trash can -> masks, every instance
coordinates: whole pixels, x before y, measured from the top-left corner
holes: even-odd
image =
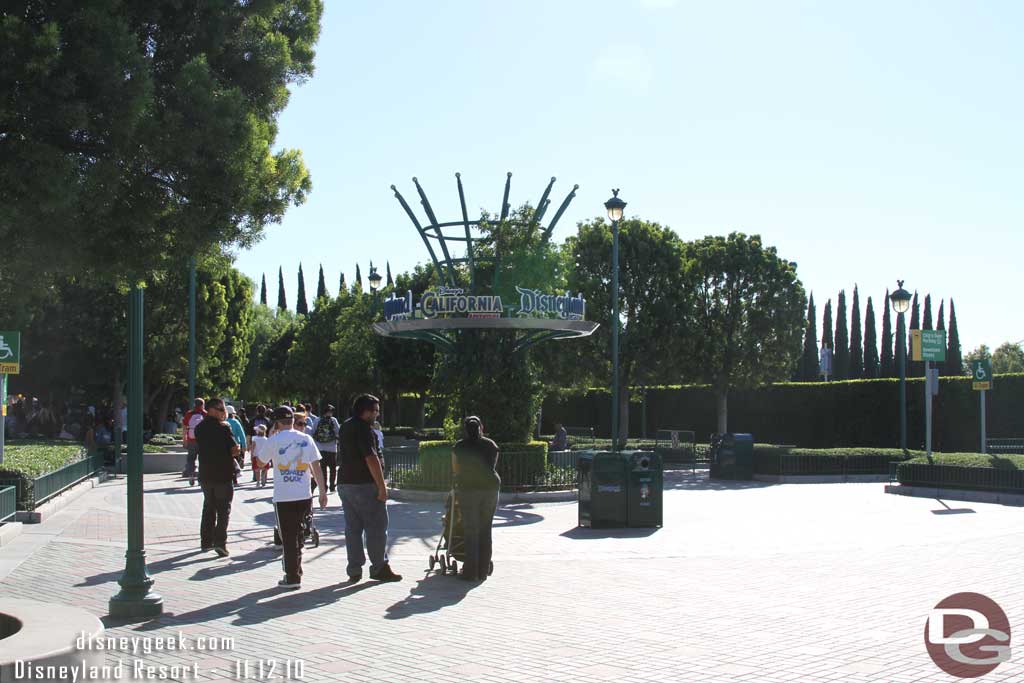
[[[742,433],[728,433],[723,435],[714,455],[710,473],[712,478],[739,480],[751,480],[753,476],[753,454],[754,440],[752,434]]]
[[[663,470],[661,457],[658,453],[642,452],[626,453],[628,484],[628,526],[633,527],[661,527],[663,520]]]
[[[577,467],[579,475],[578,498],[578,526],[583,527],[625,527],[628,523],[628,500],[626,460],[621,453],[602,451],[584,451],[577,456]]]

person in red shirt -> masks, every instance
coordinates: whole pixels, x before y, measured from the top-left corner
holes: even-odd
[[[188,477],[190,486],[195,484],[198,447],[195,434],[195,428],[200,424],[207,414],[204,399],[196,398],[194,402],[194,408],[185,414],[183,420],[183,443],[187,451],[187,458],[186,469],[182,473],[182,477]]]

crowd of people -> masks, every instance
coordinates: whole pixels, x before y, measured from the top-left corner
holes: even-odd
[[[233,498],[247,459],[257,487],[272,483],[277,536],[283,547],[284,576],[277,585],[288,590],[302,586],[302,549],[312,520],[314,495],[321,509],[328,505],[328,493],[338,491],[344,517],[348,582],[360,582],[368,560],[370,580],[389,582],[403,578],[391,568],[387,552],[388,512],[379,399],[368,393],[355,398],[348,418],[339,423],[333,405],[326,405],[321,416],[314,415],[311,404],[278,407],[256,406],[253,417],[217,398],[196,400],[192,409],[183,416],[184,441],[189,455],[184,473],[193,486],[197,478],[204,497],[200,529],[200,548],[228,558],[227,538]],[[451,461],[463,511],[466,557],[460,578],[471,581],[486,580],[491,564],[491,522],[496,509],[500,480],[496,472],[498,446],[484,435],[480,418],[472,417],[465,420],[466,437],[455,444]]]

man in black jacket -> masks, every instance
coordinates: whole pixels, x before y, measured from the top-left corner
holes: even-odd
[[[227,529],[233,497],[236,460],[239,448],[233,437],[230,425],[226,422],[227,414],[222,399],[213,398],[206,403],[207,415],[195,429],[198,447],[199,479],[204,495],[200,534],[201,538],[201,548],[205,550],[214,549],[220,558],[230,555],[226,547]]]

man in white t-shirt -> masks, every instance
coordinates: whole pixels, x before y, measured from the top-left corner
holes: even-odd
[[[283,544],[283,560],[285,576],[277,585],[289,589],[300,588],[302,574],[301,561],[303,538],[301,525],[304,518],[311,513],[311,481],[315,480],[319,488],[319,504],[322,509],[327,506],[327,493],[320,464],[321,456],[313,439],[303,432],[294,429],[294,414],[291,408],[282,405],[274,410],[272,416],[276,431],[261,447],[260,452],[270,456],[274,469],[274,490],[273,497],[279,534]]]

